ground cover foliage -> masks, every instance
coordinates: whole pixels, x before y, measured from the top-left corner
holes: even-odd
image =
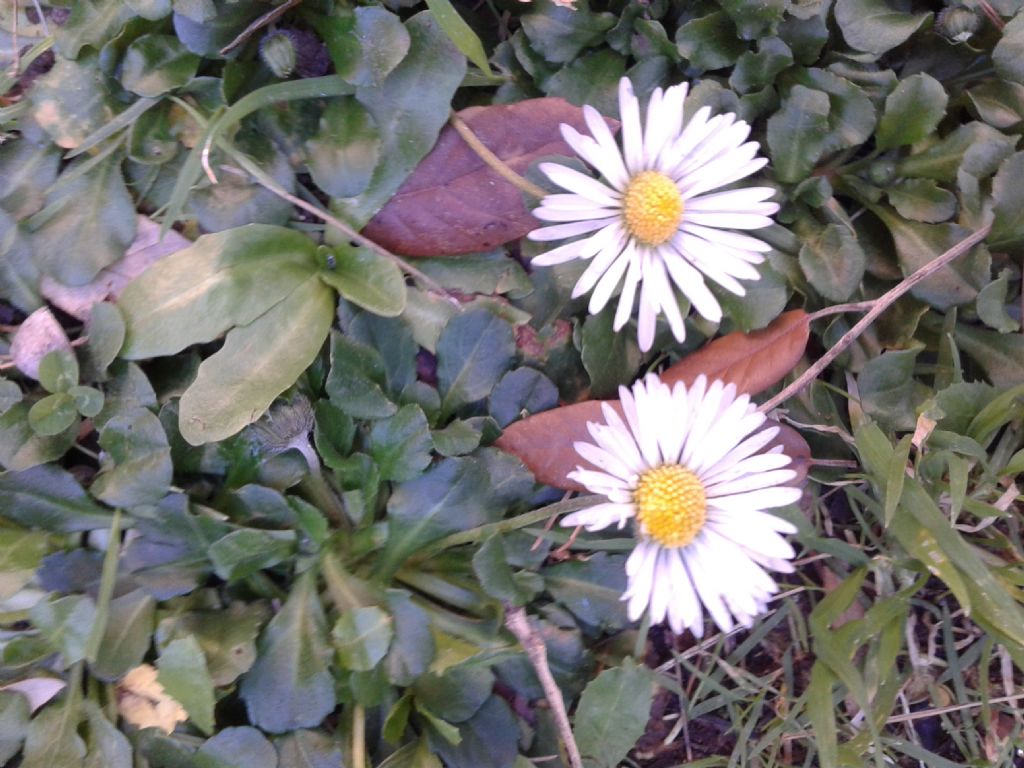
[[[1019,473],[1023,470],[1024,344],[1020,331],[1024,209],[1024,13],[1018,0],[948,5],[867,0],[519,3],[398,0],[357,6],[332,0],[82,0],[3,5],[0,180],[0,764],[28,766],[516,766],[568,764],[544,690],[504,618],[525,608],[569,709],[585,766],[1013,765],[1023,723],[1016,709],[1024,658]],[[781,402],[782,441],[807,477],[803,503],[779,513],[798,527],[799,566],[768,613],[750,629],[696,639],[629,623],[620,599],[631,541],[624,532],[570,534],[548,521],[593,500],[565,497],[577,459],[570,446],[603,399],[651,369],[687,382],[702,372],[727,378],[764,400],[831,348],[885,292],[977,231],[985,239],[895,301],[812,383]],[[570,294],[580,266],[529,269],[532,198],[502,178],[448,124],[452,110],[510,169],[543,186],[536,161],[569,155],[557,125],[581,125],[584,102],[615,118],[617,81],[626,74],[638,93],[688,80],[688,114],[705,105],[749,120],[770,164],[761,175],[783,206],[767,236],[774,249],[744,298],[723,293],[721,326],[691,315],[682,345],[661,325],[651,353],[640,353],[633,326],[613,334],[611,306],[593,317]]]

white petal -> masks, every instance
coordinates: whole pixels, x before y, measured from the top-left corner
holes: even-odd
[[[746,210],[751,207],[764,204],[776,191],[769,187],[750,187],[687,198],[685,206],[686,211],[719,212],[732,212]],[[772,213],[778,210],[778,204],[771,203],[774,209]]]
[[[615,190],[621,191],[629,180],[620,153],[609,133],[609,146],[607,147],[595,139],[581,134],[570,126],[562,124],[561,129],[563,137],[576,153],[599,172]],[[598,116],[598,120],[603,124],[603,119]],[[592,108],[585,106],[584,110]]]
[[[623,228],[619,227],[612,231],[591,263],[580,277],[573,289],[572,296],[576,298],[585,294],[591,290],[600,278],[622,255],[626,240]]]
[[[604,529],[613,524],[621,527],[623,522],[632,517],[633,510],[631,505],[608,503],[601,503],[570,514],[562,519],[560,524],[564,527],[571,527],[582,526],[589,531],[596,531]]]
[[[549,241],[560,240],[595,231],[609,225],[620,221],[622,217],[616,216],[605,219],[575,222],[550,226],[531,231],[527,236],[531,241]]]
[[[650,294],[650,289],[645,281],[641,285],[638,320],[638,344],[641,351],[646,352],[650,350],[655,336],[657,309],[654,298]]]
[[[732,524],[709,520],[704,527],[716,532],[728,540],[742,545],[745,549],[758,552],[766,556],[787,559],[794,558],[795,552],[787,541],[778,534],[757,530],[753,528],[738,524]]]
[[[620,193],[595,179],[566,166],[555,163],[541,163],[538,167],[551,181],[568,190],[602,205],[619,206],[621,199]]]
[[[628,173],[632,176],[644,170],[643,145],[643,137],[641,127],[638,101],[634,93],[632,85],[628,77],[622,77],[619,84],[619,101],[624,160]]]
[[[615,188],[620,191],[624,190],[628,182],[629,175],[626,170],[621,151],[604,118],[592,106],[584,105],[583,110],[584,117],[588,127],[596,142],[603,158],[610,164],[608,168],[598,168]]]
[[[583,442],[577,442],[573,444],[577,453],[588,462],[602,470],[627,482],[634,474],[627,465],[612,453],[594,444]]]
[[[707,494],[709,498],[736,494],[783,484],[796,477],[796,472],[790,469],[781,469],[749,475],[729,481],[712,484],[707,488]]]
[[[703,623],[702,610],[691,579],[685,565],[683,551],[679,549],[671,550],[669,560],[672,586],[674,593],[674,598],[669,606],[669,623],[675,633],[680,634],[687,628],[692,630],[695,636],[700,637],[703,632]]]
[[[735,511],[741,511],[745,509],[764,509],[785,506],[798,502],[802,494],[801,489],[789,487],[774,487],[761,489],[746,493],[742,493],[714,497],[714,505],[718,508]]]
[[[663,261],[652,254],[648,263],[648,272],[643,281],[652,283],[653,291],[657,301],[669,322],[670,327],[676,340],[680,342],[685,341],[686,332],[684,321],[676,298],[666,273]]]
[[[624,326],[631,316],[638,286],[641,280],[641,274],[640,259],[635,257],[635,247],[631,242],[627,244],[627,249],[631,249],[629,261],[629,268],[626,274],[622,292],[620,296],[613,322],[613,330],[618,331]]]
[[[687,298],[700,315],[713,322],[719,322],[722,317],[722,310],[717,300],[707,287],[700,272],[687,262],[682,254],[677,254],[673,257],[666,259],[664,263],[674,283]]]
[[[591,295],[588,307],[588,311],[592,314],[596,314],[602,310],[619,284],[625,272],[633,258],[633,251],[627,242],[627,246],[600,278]],[[574,291],[579,291],[579,283]],[[584,282],[581,277],[580,283]]]
[[[708,213],[687,211],[684,216],[685,221],[699,225],[709,227],[755,230],[769,226],[774,222],[767,215],[752,213]]]
[[[714,551],[706,534],[702,531],[688,547],[687,565],[701,601],[707,608],[716,624],[724,631],[729,632],[733,627],[733,620],[721,597],[716,562],[723,554]]]
[[[701,227],[692,223],[686,227],[686,231],[709,242],[725,246],[735,250],[767,253],[772,247],[768,244],[751,236],[726,230]]]

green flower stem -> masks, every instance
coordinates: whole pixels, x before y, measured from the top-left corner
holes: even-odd
[[[339,612],[383,603],[383,595],[379,594],[366,583],[349,573],[344,567],[336,555],[330,552],[324,552],[320,562],[321,570],[328,593]]]
[[[425,548],[412,558],[409,562],[418,562],[430,558],[447,549],[467,544],[478,544],[492,535],[507,533],[531,526],[546,519],[576,511],[591,506],[599,501],[599,496],[588,495],[549,505],[540,509],[528,512],[509,519],[452,534]]]
[[[324,477],[322,469],[310,467],[310,472],[305,475],[299,484],[299,489],[317,508],[321,510],[336,529],[347,531],[351,530],[351,525],[342,502]]]

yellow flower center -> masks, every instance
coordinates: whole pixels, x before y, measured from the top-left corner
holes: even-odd
[[[705,488],[697,476],[690,470],[680,465],[668,464],[647,471],[642,474],[633,493],[637,519],[647,534],[666,547],[674,548],[686,546],[695,538],[705,523],[707,506]]]
[[[675,183],[667,175],[654,171],[646,171],[637,175],[629,182],[624,197],[623,211],[627,230],[640,242],[648,246],[657,246],[663,244],[677,231],[684,209],[683,200]]]

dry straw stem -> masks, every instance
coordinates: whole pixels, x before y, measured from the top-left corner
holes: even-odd
[[[423,272],[410,265],[404,260],[358,232],[338,218],[290,193],[256,168],[246,166],[241,155],[236,155],[235,160],[243,164],[243,168],[257,183],[288,202],[320,219],[341,232],[350,240],[393,262],[404,272],[419,282],[426,288],[444,297],[461,310],[462,305],[443,287]]]
[[[765,413],[778,406],[810,384],[818,375],[856,339],[890,306],[900,297],[955,259],[964,254],[986,237],[991,229],[991,223],[988,223],[926,265],[907,277],[890,290],[872,302],[849,305],[839,305],[843,308],[859,309],[870,304],[870,308],[866,313],[838,342],[788,386],[775,396],[760,406],[758,410]]]
[[[522,191],[536,198],[540,199],[548,195],[547,191],[524,178],[517,173],[480,141],[472,130],[456,113],[452,111],[449,121],[455,130],[471,149],[492,169],[504,179]]]
[[[579,750],[572,732],[564,700],[549,668],[545,646],[542,638],[533,631],[524,607],[514,607],[506,604],[505,626],[511,631],[525,651],[536,673],[554,717],[558,731],[566,750],[571,768],[582,768],[582,762]]]

